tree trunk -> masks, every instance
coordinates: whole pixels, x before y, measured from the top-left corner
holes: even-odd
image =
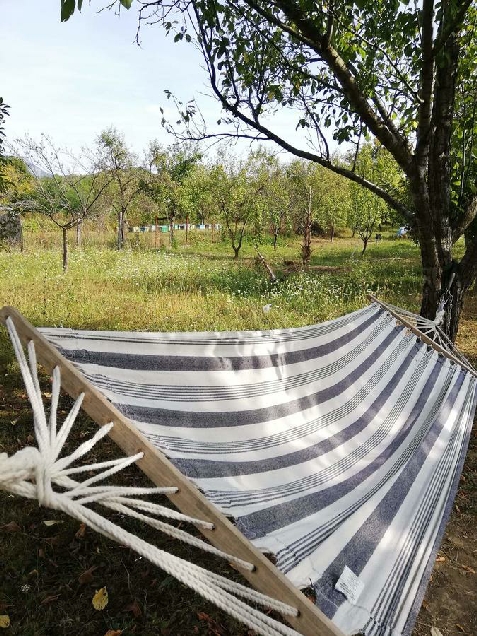
[[[62,262],[63,272],[67,271],[68,262],[67,241],[67,228],[63,226],[62,231]]]
[[[311,202],[312,190],[310,186],[309,191],[309,202],[304,225],[304,229],[302,249],[302,260],[304,269],[308,270],[310,261],[311,253],[311,235],[312,217]]]
[[[330,241],[333,242],[335,233],[335,227],[333,223],[331,226],[330,237]]]
[[[124,230],[125,216],[125,212],[121,209],[118,213],[118,226],[117,245],[117,249],[120,250],[123,248],[124,244]]]
[[[454,343],[457,336],[460,318],[463,309],[464,301],[464,297],[466,290],[459,275],[456,275],[449,291],[449,299],[447,304],[443,324],[440,326]]]
[[[235,246],[233,243],[232,245],[234,252],[234,259],[238,259],[240,250],[241,249],[241,245]]]
[[[170,230],[170,237],[169,244],[170,242],[170,247],[173,247],[174,245],[174,221],[175,215],[171,215],[170,218],[170,224],[169,222]]]
[[[369,240],[367,236],[363,237],[362,236],[363,245],[363,249],[361,253],[362,257],[364,255],[367,248],[368,243],[368,239]]]
[[[78,221],[77,225],[76,226],[76,246],[77,248],[81,247],[82,239],[82,221]]]

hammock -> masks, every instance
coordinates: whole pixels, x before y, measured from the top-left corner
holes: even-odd
[[[40,333],[96,387],[151,444],[164,453],[179,471],[189,479],[221,513],[233,519],[239,531],[228,542],[231,553],[241,540],[272,556],[277,568],[297,588],[313,587],[316,595],[315,632],[289,618],[299,633],[381,636],[407,636],[412,630],[457,488],[476,407],[477,377],[466,361],[429,340],[408,319],[412,316],[377,302],[339,319],[309,327],[261,332],[169,333],[92,332],[67,329],[42,329]],[[281,601],[297,608],[287,591]],[[299,606],[299,617],[306,613],[306,605]],[[253,575],[245,574],[256,586]]]

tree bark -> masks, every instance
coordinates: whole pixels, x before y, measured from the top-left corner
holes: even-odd
[[[66,227],[62,227],[62,262],[63,272],[67,272],[68,262],[67,241],[67,229]]]
[[[76,225],[76,246],[77,248],[81,247],[82,239],[82,221],[78,221]]]
[[[170,230],[169,241],[170,247],[174,247],[174,228],[175,214],[174,212],[169,215],[169,224]]]
[[[121,209],[118,213],[118,226],[117,245],[117,249],[120,250],[123,248],[124,244],[124,229],[125,217],[125,213],[123,209]]]
[[[308,207],[305,218],[303,234],[302,255],[302,260],[304,269],[308,270],[311,256],[311,237],[312,215],[312,208],[311,204],[312,198],[312,189],[310,186],[309,191],[309,196]]]
[[[363,249],[361,253],[362,257],[364,255],[368,245],[368,240],[369,240],[367,236],[363,237],[362,236],[363,245]]]

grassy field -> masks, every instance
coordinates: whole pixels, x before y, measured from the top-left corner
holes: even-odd
[[[71,250],[68,271],[63,275],[58,245],[54,245],[55,234],[47,237],[43,234],[40,239],[26,236],[26,253],[0,253],[0,299],[5,303],[13,304],[34,323],[46,326],[63,325],[80,328],[173,330],[256,329],[295,326],[324,320],[363,306],[367,291],[371,290],[382,298],[416,309],[418,305],[420,281],[417,247],[410,241],[384,241],[372,245],[363,259],[360,255],[361,241],[357,240],[315,241],[309,273],[289,271],[299,265],[300,241],[291,241],[275,250],[269,245],[261,245],[260,249],[277,274],[287,273],[286,279],[278,285],[271,284],[263,268],[255,262],[256,253],[253,245],[245,245],[239,260],[234,262],[229,245],[197,240],[174,251],[146,249],[138,240],[151,241],[153,237],[133,235],[134,244],[122,252],[88,242],[82,250]],[[262,307],[270,302],[273,309],[265,315]]]
[[[268,244],[259,247],[280,280],[271,284],[262,266],[256,262],[253,244],[245,245],[240,259],[233,261],[230,246],[193,235],[186,246],[180,238],[177,250],[154,246],[154,236],[134,235],[123,253],[110,248],[115,238],[85,232],[83,249],[71,249],[69,270],[63,274],[57,234],[43,230],[26,233],[24,253],[0,251],[0,305],[14,305],[35,325],[96,329],[187,330],[265,329],[305,325],[331,318],[366,305],[367,290],[386,300],[412,310],[418,309],[420,284],[418,248],[409,240],[390,240],[371,244],[362,258],[360,239],[314,240],[311,267],[306,274],[299,269],[300,241],[289,241],[275,250]],[[78,523],[15,497],[0,495],[0,615],[9,614],[12,625],[4,632],[17,636],[60,636],[80,633],[84,636],[140,635],[186,636],[190,634],[251,636],[251,632],[211,606],[189,590],[126,550],[80,528]],[[427,636],[433,624],[445,635],[477,633],[475,609],[477,605],[477,441],[474,435],[451,522],[414,635]],[[33,441],[30,412],[4,329],[0,330],[0,451],[10,454]],[[459,337],[460,349],[476,362],[477,347],[476,301],[471,294]],[[202,564],[212,565],[217,573],[227,569],[222,563],[151,532],[145,535],[161,547]],[[103,612],[95,611],[90,601],[96,589],[108,587],[111,602]],[[71,444],[79,443],[96,426],[82,415]],[[126,483],[143,483],[144,477],[133,466],[123,477]],[[105,443],[96,459],[112,457],[116,451],[111,443]],[[64,397],[61,412],[66,412],[70,401]],[[263,306],[271,303],[271,310],[265,314]],[[52,519],[61,523],[44,525]]]

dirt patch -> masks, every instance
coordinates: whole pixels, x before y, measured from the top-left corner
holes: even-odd
[[[431,626],[437,627],[444,636],[459,635],[477,636],[477,457],[477,430],[474,423],[469,449],[450,521],[434,567],[431,580],[412,636],[429,636]]]

